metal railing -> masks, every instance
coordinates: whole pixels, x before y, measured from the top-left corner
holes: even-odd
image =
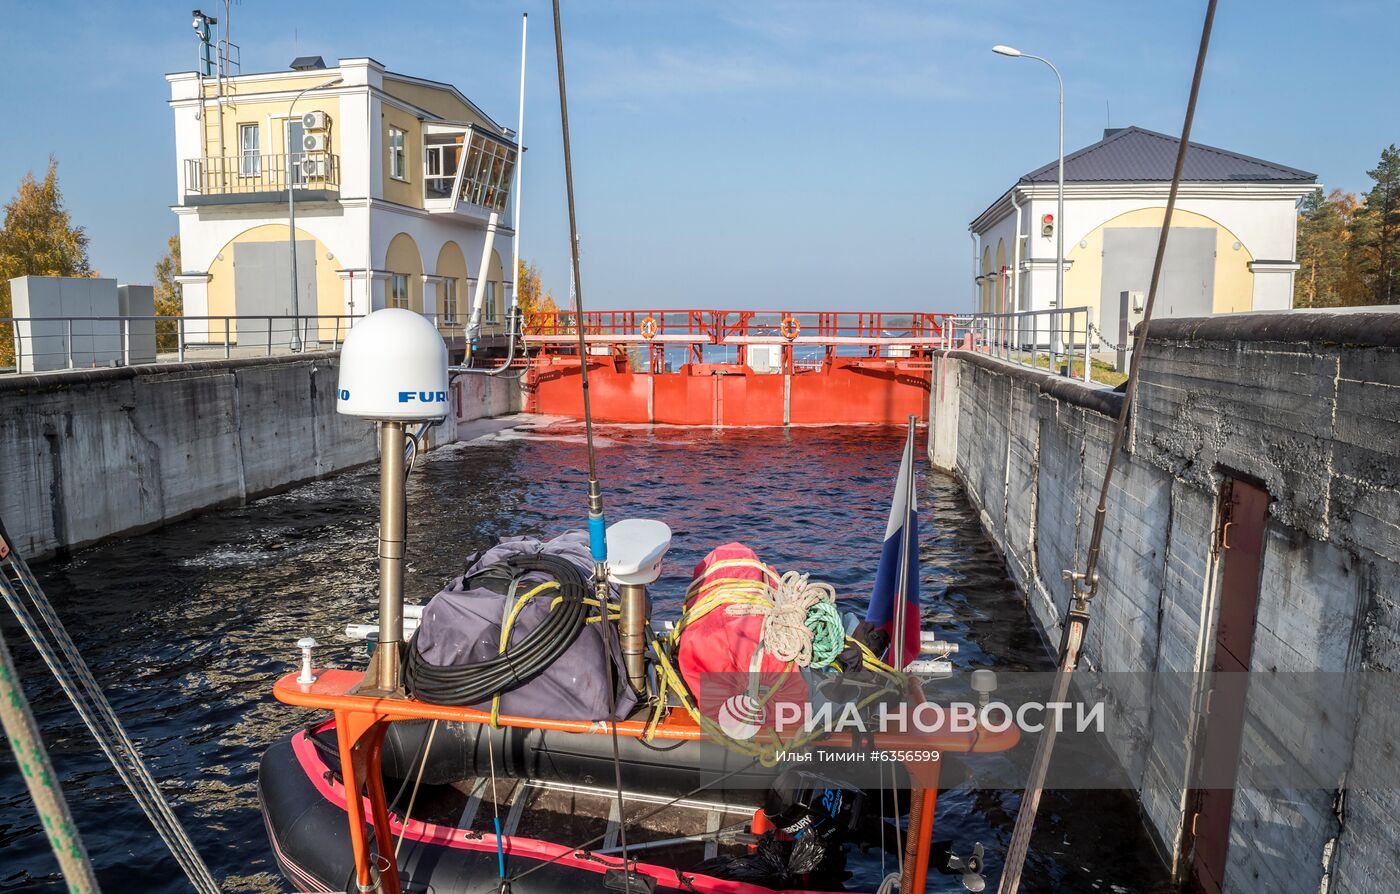
[[[675,368],[678,364],[746,364],[765,371],[819,368],[840,358],[912,362],[916,356],[944,344],[943,320],[950,315],[915,312],[869,312],[774,310],[637,309],[589,311],[582,318],[584,337],[591,353],[606,354],[623,348],[647,354],[645,366],[654,372]],[[543,354],[576,352],[578,316],[568,311],[529,314],[525,321],[525,343],[538,347]]]
[[[1102,349],[1097,330],[1093,325],[1089,306],[1003,313],[982,313],[949,317],[944,330],[944,348],[980,351],[1013,363],[1048,370],[1056,374],[1081,378],[1086,382],[1091,382],[1093,354]]]
[[[28,373],[197,360],[228,359],[337,349],[360,315],[300,315],[158,316],[0,317],[0,373]]]
[[[942,320],[949,315],[913,312],[663,310],[592,310],[583,315],[585,334],[603,339],[615,338],[620,342],[656,339],[687,344],[749,344],[795,340],[803,344],[821,340],[832,344],[870,346],[898,344],[936,345],[942,342]],[[567,311],[533,313],[526,323],[527,335],[537,341],[566,343],[575,332],[576,314]],[[783,332],[792,333],[792,340],[785,337]]]
[[[190,195],[234,195],[286,191],[289,182],[296,188],[319,190],[339,190],[339,155],[325,152],[298,152],[287,154],[253,154],[224,157],[189,158],[185,160],[185,194]]]

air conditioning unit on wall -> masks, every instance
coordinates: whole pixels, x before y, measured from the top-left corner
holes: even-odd
[[[302,150],[306,152],[325,152],[329,147],[329,143],[328,136],[323,133],[308,133],[303,136]]]
[[[303,179],[324,179],[328,176],[329,164],[327,158],[305,158],[300,161],[300,172]]]
[[[307,112],[303,115],[302,122],[303,129],[306,131],[325,131],[329,129],[331,121],[329,116],[323,111],[317,110]]]

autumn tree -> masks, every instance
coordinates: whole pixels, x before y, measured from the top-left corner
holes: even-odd
[[[1374,184],[1367,194],[1364,206],[1359,214],[1354,236],[1358,251],[1356,260],[1362,277],[1370,293],[1371,302],[1377,304],[1400,304],[1400,150],[1392,143],[1387,149],[1383,150],[1377,167],[1367,172]]]
[[[1393,144],[1382,151],[1377,167],[1367,172],[1374,185],[1362,198],[1335,189],[1324,198],[1319,191],[1309,194],[1299,208],[1297,256],[1299,270],[1295,278],[1294,305],[1300,307],[1328,307],[1379,304],[1400,304],[1400,150]]]
[[[168,238],[166,254],[155,264],[154,313],[158,316],[183,316],[182,294],[175,278],[181,271],[181,248],[178,234]],[[156,321],[158,351],[174,350],[178,347],[177,322],[170,320]]]
[[[82,227],[73,226],[68,212],[64,207],[57,177],[57,160],[51,156],[45,178],[37,181],[32,171],[25,174],[14,197],[4,207],[3,225],[0,229],[0,317],[12,316],[12,306],[9,279],[26,275],[93,276],[87,255],[88,238]],[[10,324],[3,324],[0,333],[0,363],[8,365],[14,362],[13,335]]]
[[[1336,190],[1325,196],[1320,190],[1308,194],[1300,207],[1297,255],[1299,270],[1295,278],[1294,306],[1315,308],[1341,306],[1365,302],[1364,290],[1352,264],[1351,234],[1358,205],[1355,195]]]
[[[550,324],[545,315],[557,313],[559,309],[550,292],[542,292],[539,270],[534,264],[527,265],[523,260],[518,262],[518,266],[516,278],[518,301],[526,334],[538,334]]]

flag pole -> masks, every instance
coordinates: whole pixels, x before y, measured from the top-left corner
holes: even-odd
[[[909,565],[913,541],[914,471],[914,449],[917,417],[911,414],[908,418],[908,429],[904,454],[909,462],[904,470],[905,504],[901,535],[900,563],[897,576],[898,582],[894,607],[894,636],[889,653],[892,659],[891,664],[897,670],[902,670],[905,664],[904,654],[905,628],[908,601]]]

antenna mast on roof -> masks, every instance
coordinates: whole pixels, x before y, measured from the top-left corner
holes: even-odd
[[[210,130],[212,125],[217,131],[218,157],[224,159],[226,152],[223,122],[223,109],[225,102],[225,80],[241,71],[241,49],[229,39],[232,0],[224,0],[225,13],[222,30],[217,30],[221,20],[196,8],[192,13],[192,25],[200,42],[197,71],[199,77],[200,119],[204,122],[202,140],[201,155],[210,155]],[[216,87],[214,96],[216,113],[214,122],[207,121],[203,105],[206,99],[204,83],[206,78],[214,78]],[[222,167],[217,170],[222,176]]]

